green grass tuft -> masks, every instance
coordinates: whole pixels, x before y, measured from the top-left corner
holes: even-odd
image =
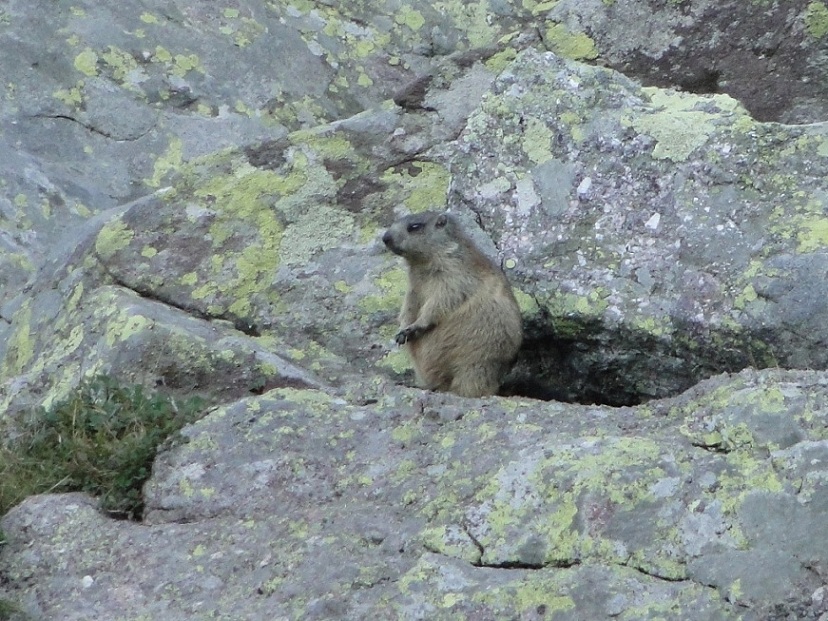
[[[8,600],[0,598],[0,621],[12,621],[16,619],[23,619],[18,615],[22,614],[20,608],[12,602]]]
[[[46,410],[41,408],[29,414],[23,422],[21,433],[0,449],[0,516],[29,495],[49,492],[84,491],[100,497],[102,509],[115,516],[133,519],[139,519],[143,510],[142,487],[151,474],[151,467],[159,445],[185,425],[199,419],[205,402],[196,396],[180,402],[164,395],[148,392],[141,386],[123,386],[112,378],[101,376],[84,382],[65,400]]]

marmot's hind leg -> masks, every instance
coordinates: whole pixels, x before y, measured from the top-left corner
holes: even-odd
[[[500,387],[500,379],[502,375],[502,370],[495,365],[470,365],[456,373],[449,388],[450,391],[458,395],[466,397],[478,397],[495,395]]]

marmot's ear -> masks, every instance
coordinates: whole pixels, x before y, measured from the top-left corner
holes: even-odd
[[[448,220],[448,218],[447,214],[443,213],[441,213],[437,218],[435,222],[435,228],[441,228],[445,226]]]

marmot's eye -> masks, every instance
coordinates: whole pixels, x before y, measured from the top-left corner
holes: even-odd
[[[423,228],[423,223],[411,223],[409,224],[408,225],[407,230],[410,234],[411,233],[418,231]]]

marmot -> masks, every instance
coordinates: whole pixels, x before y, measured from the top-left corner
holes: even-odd
[[[424,212],[400,218],[384,233],[382,240],[391,251],[403,257],[408,264],[409,282],[400,315],[400,329],[395,339],[398,344],[406,346],[413,362],[418,382],[423,388],[452,392],[462,396],[477,397],[496,394],[502,381],[514,362],[523,338],[521,314],[510,285],[501,269],[480,251],[462,231],[454,218],[446,213]]]

